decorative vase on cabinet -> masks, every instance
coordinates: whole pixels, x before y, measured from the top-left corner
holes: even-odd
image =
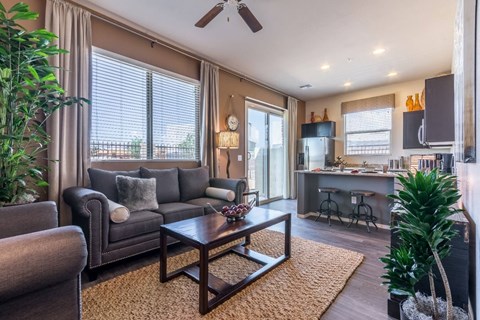
[[[413,111],[422,110],[422,108],[419,101],[419,93],[416,93],[415,96],[415,102],[413,107]]]
[[[414,96],[410,95],[408,97],[407,95],[406,106],[408,112],[414,111],[413,110],[414,102],[412,97]]]
[[[329,121],[328,114],[327,115],[327,110],[325,107],[324,112],[324,113],[322,121]]]
[[[315,113],[313,112],[311,112],[311,118],[310,119],[311,123],[314,123],[315,121]]]

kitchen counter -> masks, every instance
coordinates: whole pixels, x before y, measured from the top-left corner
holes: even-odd
[[[372,206],[374,215],[378,218],[377,224],[388,226],[390,223],[390,209],[392,205],[392,200],[386,197],[389,194],[393,194],[397,173],[389,172],[367,173],[363,172],[355,173],[351,173],[349,169],[342,172],[338,171],[321,171],[315,172],[303,170],[295,171],[297,178],[297,211],[300,217],[305,217],[309,215],[316,215],[321,201],[325,200],[327,195],[318,193],[318,188],[323,187],[331,187],[339,189],[340,193],[330,195],[332,199],[338,203],[340,212],[343,212],[342,219],[347,223],[350,221],[349,216],[352,212],[354,206],[350,194],[350,190],[367,190],[375,192],[375,196],[363,199],[365,202]]]
[[[302,170],[293,171],[296,173],[306,174],[327,175],[338,175],[349,176],[370,177],[374,177],[395,178],[397,175],[397,173],[389,172],[385,173],[381,172],[365,172],[351,173],[351,170],[346,170],[342,172],[340,171],[331,171],[327,170],[317,171]]]

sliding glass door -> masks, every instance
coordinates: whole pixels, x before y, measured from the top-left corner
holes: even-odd
[[[250,189],[255,189],[259,191],[261,201],[269,201],[279,199],[283,197],[285,173],[285,166],[284,121],[282,112],[249,102],[247,102],[247,117],[248,121],[247,136],[247,176]]]

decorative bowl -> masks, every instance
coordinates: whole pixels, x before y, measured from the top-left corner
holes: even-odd
[[[238,205],[224,206],[221,211],[217,211],[210,203],[206,203],[214,210],[214,212],[223,216],[226,218],[227,222],[231,222],[238,221],[245,219],[246,215],[253,209],[255,201],[255,199],[252,199],[249,203],[243,204],[243,203]]]

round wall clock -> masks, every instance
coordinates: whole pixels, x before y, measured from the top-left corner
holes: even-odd
[[[226,122],[228,129],[232,131],[236,131],[237,130],[239,125],[239,121],[237,117],[233,114],[231,114],[227,116]]]

